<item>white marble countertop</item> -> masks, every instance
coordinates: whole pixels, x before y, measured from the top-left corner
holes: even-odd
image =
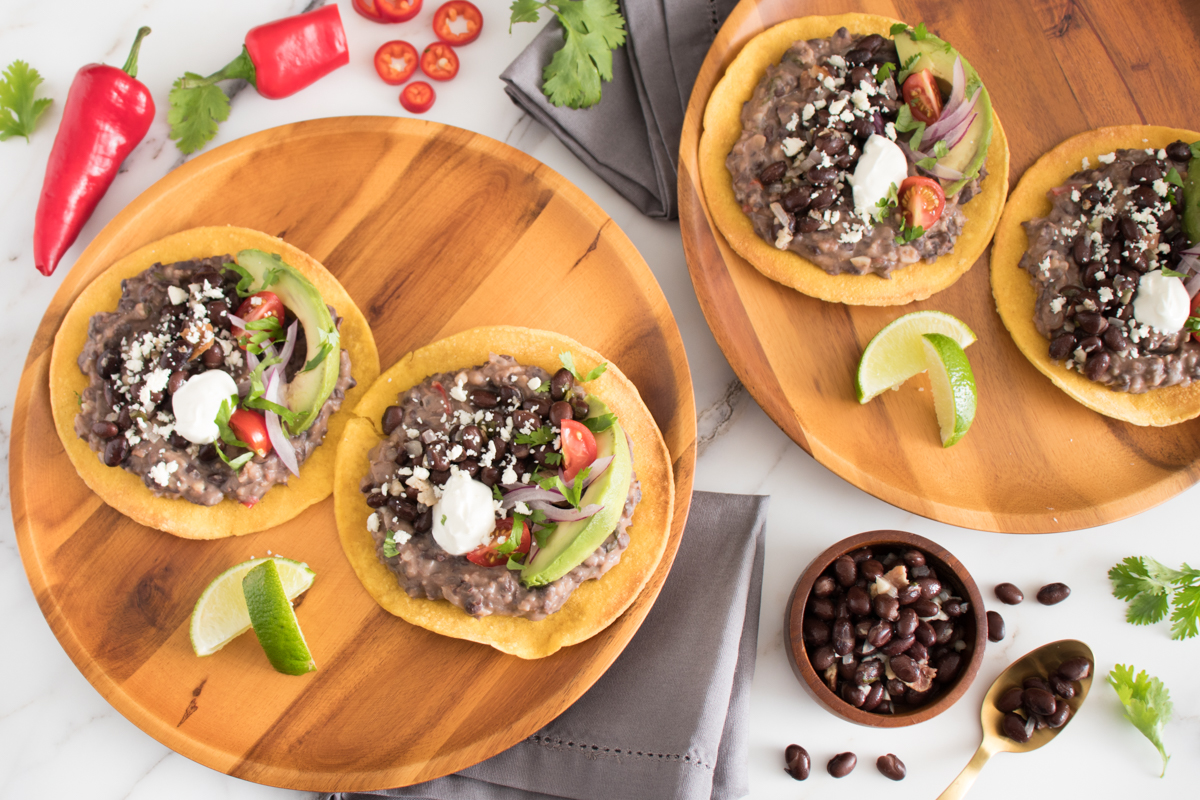
[[[986,768],[970,797],[997,798],[1033,791],[1047,796],[1174,797],[1192,793],[1200,782],[1200,683],[1190,668],[1200,662],[1200,640],[1170,641],[1166,623],[1141,629],[1123,621],[1124,604],[1111,596],[1106,571],[1127,555],[1150,555],[1171,566],[1200,561],[1195,535],[1196,488],[1129,520],[1086,531],[1022,537],[957,529],[896,509],[854,488],[821,466],[779,431],[741,387],[706,326],[688,277],[678,224],[645,219],[507,99],[497,75],[539,30],[533,24],[507,29],[507,1],[475,0],[488,18],[481,40],[462,50],[459,78],[437,87],[439,99],[426,118],[481,132],[531,154],[579,185],[622,227],[652,267],[676,316],[693,370],[701,439],[695,488],[772,495],[757,663],[749,721],[751,797],[827,797],[833,792],[890,792],[892,796],[935,797],[969,760],[980,739],[978,705],[994,677],[1016,657],[1055,638],[1081,638],[1093,647],[1101,675],[1117,663],[1133,663],[1166,681],[1176,710],[1163,735],[1173,757],[1165,779],[1159,780],[1159,755],[1122,716],[1115,693],[1099,679],[1077,720],[1050,746],[1026,756],[1002,755]],[[0,444],[6,462],[13,402],[26,352],[49,300],[83,247],[125,205],[183,160],[167,137],[166,98],[172,81],[185,71],[212,72],[238,53],[246,29],[302,10],[305,0],[211,0],[201,5],[142,0],[36,2],[1,0],[0,63],[25,58],[46,77],[42,91],[56,100],[28,145],[21,138],[0,143],[0,265],[11,279],[0,301]],[[896,730],[867,729],[832,717],[807,695],[789,669],[783,647],[782,616],[793,583],[808,561],[832,542],[856,532],[881,528],[907,529],[940,542],[969,566],[988,600],[995,583],[1013,580],[1031,599],[1013,608],[992,604],[1006,616],[1008,637],[990,647],[972,690],[953,708],[927,724]],[[0,515],[0,795],[21,800],[80,792],[94,800],[113,798],[279,798],[311,795],[248,783],[202,767],[170,751],[125,720],[86,681],[61,649],[36,604],[21,563],[9,512]],[[52,278],[35,272],[31,247],[34,213],[48,155],[71,79],[80,65],[96,60],[120,66],[140,24],[154,28],[142,47],[139,75],[159,105],[156,120]],[[272,101],[243,90],[211,147],[278,124],[336,115],[404,115],[394,89],[376,79],[369,59],[380,42],[401,37],[423,46],[437,0],[429,0],[418,19],[394,28],[375,25],[353,14],[348,0],[339,0],[353,63],[288,99]],[[783,748],[796,741],[814,757],[813,777],[799,784],[782,772]],[[1049,609],[1031,600],[1039,585],[1062,580],[1074,589],[1069,601]],[[893,785],[875,771],[874,758],[890,751],[907,763],[908,779]],[[823,770],[830,756],[848,750],[859,754],[858,770],[837,782]],[[5,481],[0,503],[10,505]]]

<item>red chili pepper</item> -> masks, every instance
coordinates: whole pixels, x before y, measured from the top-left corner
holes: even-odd
[[[114,179],[123,161],[145,136],[155,115],[155,106],[148,88],[136,79],[138,54],[141,41],[151,30],[144,26],[138,32],[124,67],[120,69],[102,64],[87,64],[78,71],[69,90],[61,123],[50,154],[35,219],[34,244],[35,265],[43,275],[51,275],[65,252],[73,243]]]

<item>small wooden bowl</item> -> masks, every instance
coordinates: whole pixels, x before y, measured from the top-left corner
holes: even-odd
[[[967,570],[953,555],[931,540],[908,532],[892,530],[878,530],[861,533],[837,542],[813,560],[799,577],[785,611],[784,632],[789,644],[788,653],[792,667],[811,694],[832,712],[852,722],[873,727],[904,727],[931,719],[952,706],[966,691],[974,679],[981,665],[987,640],[986,610],[978,588]],[[877,714],[856,708],[829,689],[810,662],[803,639],[802,624],[806,607],[816,580],[837,558],[865,546],[896,548],[914,548],[924,553],[945,585],[953,589],[953,595],[968,600],[968,610],[965,640],[969,643],[969,655],[955,682],[928,704],[890,714]]]

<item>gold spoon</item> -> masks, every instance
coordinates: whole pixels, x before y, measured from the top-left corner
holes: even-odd
[[[1092,683],[1095,667],[1093,653],[1087,645],[1077,640],[1062,640],[1041,646],[1017,660],[1001,673],[989,689],[983,700],[981,715],[983,741],[967,766],[940,796],[937,800],[957,800],[965,795],[990,757],[999,752],[1029,752],[1043,746],[1061,732],[1075,715],[1086,698]],[[995,703],[1002,693],[1013,687],[1020,687],[1026,678],[1034,676],[1046,678],[1064,661],[1079,656],[1085,657],[1092,666],[1086,678],[1077,682],[1078,688],[1074,697],[1067,701],[1071,709],[1071,716],[1066,724],[1056,729],[1047,727],[1035,731],[1027,742],[1019,743],[1001,734],[1004,713],[997,709]]]

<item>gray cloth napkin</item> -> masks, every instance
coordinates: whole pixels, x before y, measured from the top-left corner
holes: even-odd
[[[748,794],[746,717],[750,682],[754,672],[763,562],[763,536],[769,497],[695,492],[681,547],[658,599],[629,646],[592,688],[554,721],[510,749],[459,773],[409,787],[370,793],[328,794],[328,800],[364,800],[375,797],[425,798],[429,800],[620,800],[627,798],[698,800],[734,800]]]
[[[677,218],[677,158],[685,110],[699,69],[720,25],[736,4],[736,0],[623,0],[621,4],[626,21],[627,44],[613,52],[613,81],[602,84],[602,100],[593,108],[576,110],[551,106],[541,90],[543,69],[564,42],[562,26],[554,18],[500,77],[514,102],[545,125],[592,170],[649,217]]]

